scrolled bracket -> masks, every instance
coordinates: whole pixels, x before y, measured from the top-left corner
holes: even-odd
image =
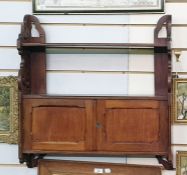
[[[155,47],[163,47],[163,46],[167,47],[168,51],[169,50],[171,49],[170,45],[171,47],[170,41],[171,43],[171,22],[172,18],[171,15],[166,15],[162,17],[161,17],[158,22],[154,31],[154,43]],[[167,35],[166,37],[161,38],[157,35],[159,35],[159,33],[164,26],[166,27],[166,31]]]
[[[158,160],[159,164],[162,164],[166,170],[173,170],[173,164],[171,160],[167,159],[165,159],[161,156],[156,156],[157,160]]]
[[[25,15],[23,21],[23,23],[21,29],[21,36],[22,42],[25,42],[30,43],[28,42],[37,43],[45,43],[45,34],[44,30],[40,24],[40,23],[37,17],[36,17],[32,15]],[[37,30],[39,34],[39,37],[32,37],[32,25],[34,25]]]
[[[37,167],[38,163],[38,162],[40,159],[44,159],[42,158],[47,154],[25,154],[24,157],[24,159],[20,160],[20,163],[22,163],[26,162],[27,167],[30,168]]]

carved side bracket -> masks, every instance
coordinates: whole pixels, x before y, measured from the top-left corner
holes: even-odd
[[[162,89],[162,91],[158,92],[157,95],[167,95],[167,93],[169,94],[169,98],[170,100],[171,86],[172,82],[171,69],[171,19],[172,21],[171,15],[166,15],[162,17],[161,17],[158,22],[154,31],[154,44],[155,60],[155,64],[161,64],[158,62],[161,62],[163,64],[156,67],[160,67],[160,70],[157,70],[158,74],[158,76],[156,79],[156,86],[160,87],[161,83],[164,86],[164,82],[166,82],[166,81],[163,77],[163,82],[162,83],[159,77],[160,77],[162,73],[165,75],[167,76],[167,80],[167,84],[165,87],[167,87],[167,89]],[[166,29],[166,37],[159,37],[159,34],[161,30],[164,26]],[[157,59],[159,59],[161,60],[157,62]],[[159,73],[160,71],[161,73]]]
[[[18,37],[17,43],[17,47],[18,51],[21,56],[20,70],[19,71],[18,80],[19,90],[24,94],[29,94],[31,90],[30,69],[31,64],[30,59],[31,61],[30,57],[31,53],[29,49],[23,49],[23,44],[26,43],[45,43],[45,33],[43,29],[40,24],[39,20],[34,16],[30,15],[25,15],[24,18],[23,22],[21,26],[21,32]],[[32,37],[32,26],[34,25],[39,34],[39,37]]]
[[[155,61],[157,61],[156,59],[162,59],[164,64],[165,62],[165,66],[163,65],[162,66],[161,70],[160,68],[161,74],[157,76],[159,80],[159,76],[163,73],[162,72],[166,72],[164,73],[167,74],[167,80],[168,78],[167,86],[168,100],[168,105],[171,106],[171,86],[172,82],[171,67],[171,19],[172,21],[171,15],[166,15],[160,18],[154,31],[154,43],[155,49],[154,47],[155,52]],[[172,170],[173,168],[172,161],[168,159],[165,159],[161,156],[156,156],[158,160],[158,162],[164,166],[166,170]],[[166,37],[161,38],[160,36],[159,38],[159,33],[163,27],[166,27]],[[172,157],[171,156],[171,150],[169,150],[168,156]],[[168,111],[169,119],[170,117],[170,106]],[[167,64],[167,68],[166,66]],[[160,83],[162,83],[161,81]],[[171,142],[170,140],[169,142]],[[162,48],[164,49],[161,49]],[[164,69],[166,70],[163,70]],[[170,131],[169,132],[170,134]],[[170,146],[170,143],[169,144]]]
[[[33,62],[37,65],[40,60],[37,56],[39,54],[40,56],[40,53],[38,53],[33,56],[32,53],[32,48],[28,48],[23,46],[24,43],[45,43],[45,33],[39,22],[39,21],[35,16],[29,15],[25,15],[24,18],[23,22],[21,26],[21,32],[18,36],[17,42],[17,46],[18,52],[21,56],[21,60],[20,67],[18,75],[18,79],[19,99],[19,110],[20,108],[19,117],[19,124],[20,122],[19,132],[20,136],[19,137],[20,142],[23,142],[24,137],[23,136],[23,128],[22,128],[24,125],[23,120],[24,122],[22,111],[22,95],[27,94],[31,94],[32,90],[32,86],[33,82],[32,81],[32,77],[35,75],[32,75],[31,69]],[[25,161],[25,157],[22,153],[22,146],[23,145],[19,144],[19,152],[20,162],[24,162]],[[37,37],[33,37],[32,34],[32,27],[35,26],[35,28],[38,32],[39,36]],[[33,157],[31,156],[27,156],[27,160],[31,159]]]
[[[165,46],[166,51],[168,60],[168,86],[169,102],[171,98],[170,96],[171,96],[172,79],[172,73],[171,56],[171,22],[172,18],[171,15],[166,15],[160,18],[154,31],[154,38],[155,52],[157,53],[163,49],[160,48]],[[159,35],[158,37],[159,33],[163,27],[166,27],[166,32],[167,36],[164,38],[160,38]]]

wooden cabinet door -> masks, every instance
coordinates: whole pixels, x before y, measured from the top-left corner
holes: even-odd
[[[104,175],[108,174],[109,175],[161,175],[161,167],[157,166],[141,165],[134,165],[107,163],[86,162],[70,161],[49,160],[41,160],[39,163],[39,168],[38,175],[95,175],[99,174]]]
[[[102,100],[98,101],[97,106],[97,124],[98,122],[97,135],[98,140],[97,147],[98,151],[112,151],[117,152],[134,154],[138,153],[139,154],[151,154],[155,155],[164,154],[168,151],[168,142],[169,135],[168,124],[169,124],[167,108],[167,101],[145,100]]]
[[[95,114],[94,105],[94,101],[89,100],[67,99],[49,99],[24,99],[24,109],[23,113],[24,119],[24,150],[30,151],[28,150],[37,151],[42,150],[42,152],[53,151],[88,151],[93,149],[95,143],[93,141],[95,125],[94,124],[94,112]]]

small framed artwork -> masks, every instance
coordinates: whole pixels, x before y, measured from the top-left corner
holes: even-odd
[[[178,151],[177,154],[177,161],[176,164],[177,162],[176,167],[176,175],[187,175],[187,151]]]
[[[173,119],[174,123],[185,124],[187,124],[187,79],[183,79],[177,78],[173,80]]]
[[[0,77],[0,142],[3,142],[11,144],[16,144],[18,141],[18,90],[17,79],[18,78],[10,76],[12,77]]]
[[[66,13],[64,14],[73,13],[117,13],[136,12],[151,12],[149,13],[156,12],[164,12],[164,0],[33,0],[33,13]]]

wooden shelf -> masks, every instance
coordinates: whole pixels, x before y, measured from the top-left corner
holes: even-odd
[[[159,46],[159,49],[152,44],[150,43],[22,43],[21,46],[23,48],[27,48],[33,50],[39,50],[45,48],[47,53],[50,54],[73,54],[82,53],[93,54],[91,53],[100,54],[154,54],[154,50],[159,52],[164,53],[168,51],[167,45]]]
[[[154,44],[138,43],[43,43],[45,44],[39,43],[22,43],[22,46],[25,47],[38,47],[55,48],[94,48],[98,49],[99,48],[103,49],[107,48],[111,49],[129,49],[133,48],[138,49],[147,49],[154,48]]]
[[[38,99],[36,98],[51,99],[56,99],[67,98],[82,99],[113,99],[117,99],[134,100],[152,100],[167,100],[167,97],[163,96],[130,96],[119,94],[120,95],[104,94],[68,94],[64,95],[52,94],[47,94],[41,95],[43,94],[37,95],[31,94],[33,95],[23,95],[23,98],[33,98]]]

